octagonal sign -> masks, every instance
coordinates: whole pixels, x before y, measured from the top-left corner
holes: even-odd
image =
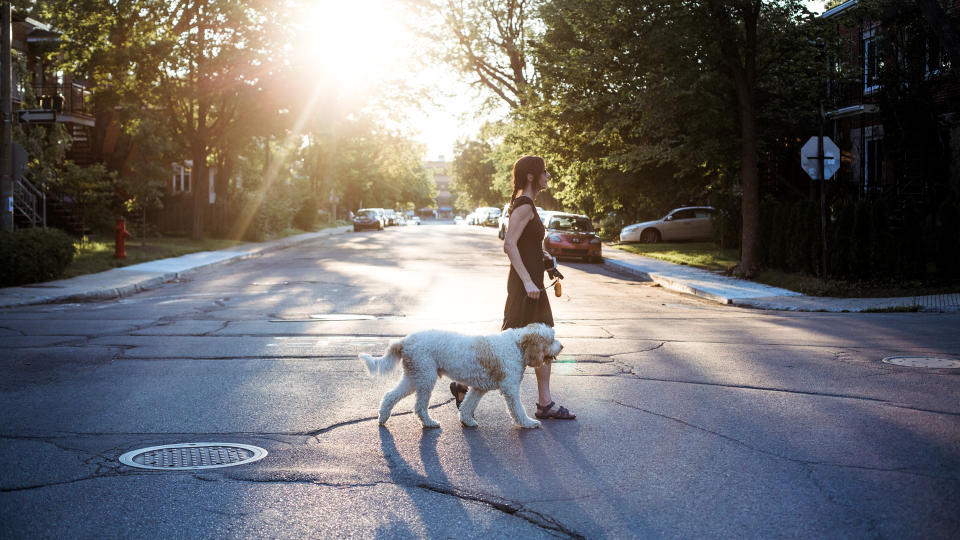
[[[817,165],[818,145],[817,141],[818,137],[814,136],[809,139],[804,145],[801,150],[801,165],[810,177],[815,180],[818,178],[818,167]],[[828,137],[823,137],[824,159],[824,179],[830,179],[840,167],[840,148]]]

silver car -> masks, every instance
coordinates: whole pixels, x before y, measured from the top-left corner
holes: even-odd
[[[657,220],[633,224],[623,228],[620,234],[620,243],[637,242],[650,243],[680,241],[708,240],[712,239],[712,217],[715,210],[711,207],[686,207],[674,209],[661,219]]]

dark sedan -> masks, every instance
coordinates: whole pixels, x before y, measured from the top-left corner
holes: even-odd
[[[602,244],[600,239],[594,231],[591,221],[587,216],[563,213],[552,213],[547,220],[547,229],[544,241],[544,249],[553,256],[559,257],[579,257],[594,262],[602,262]]]
[[[375,209],[362,209],[357,211],[353,219],[353,229],[355,232],[365,229],[369,229],[384,230],[384,222],[383,215]]]

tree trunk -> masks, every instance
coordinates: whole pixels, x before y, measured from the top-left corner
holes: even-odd
[[[194,145],[192,153],[193,166],[191,175],[193,186],[193,210],[192,239],[198,241],[203,239],[205,228],[205,218],[209,204],[209,181],[208,168],[206,164],[207,154],[206,146],[202,141]]]

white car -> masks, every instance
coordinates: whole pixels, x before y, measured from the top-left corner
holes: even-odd
[[[705,206],[701,207],[686,207],[674,209],[662,219],[633,224],[623,228],[620,234],[620,243],[636,242],[651,243],[679,241],[710,240],[712,236],[712,217],[715,210],[711,207]]]

